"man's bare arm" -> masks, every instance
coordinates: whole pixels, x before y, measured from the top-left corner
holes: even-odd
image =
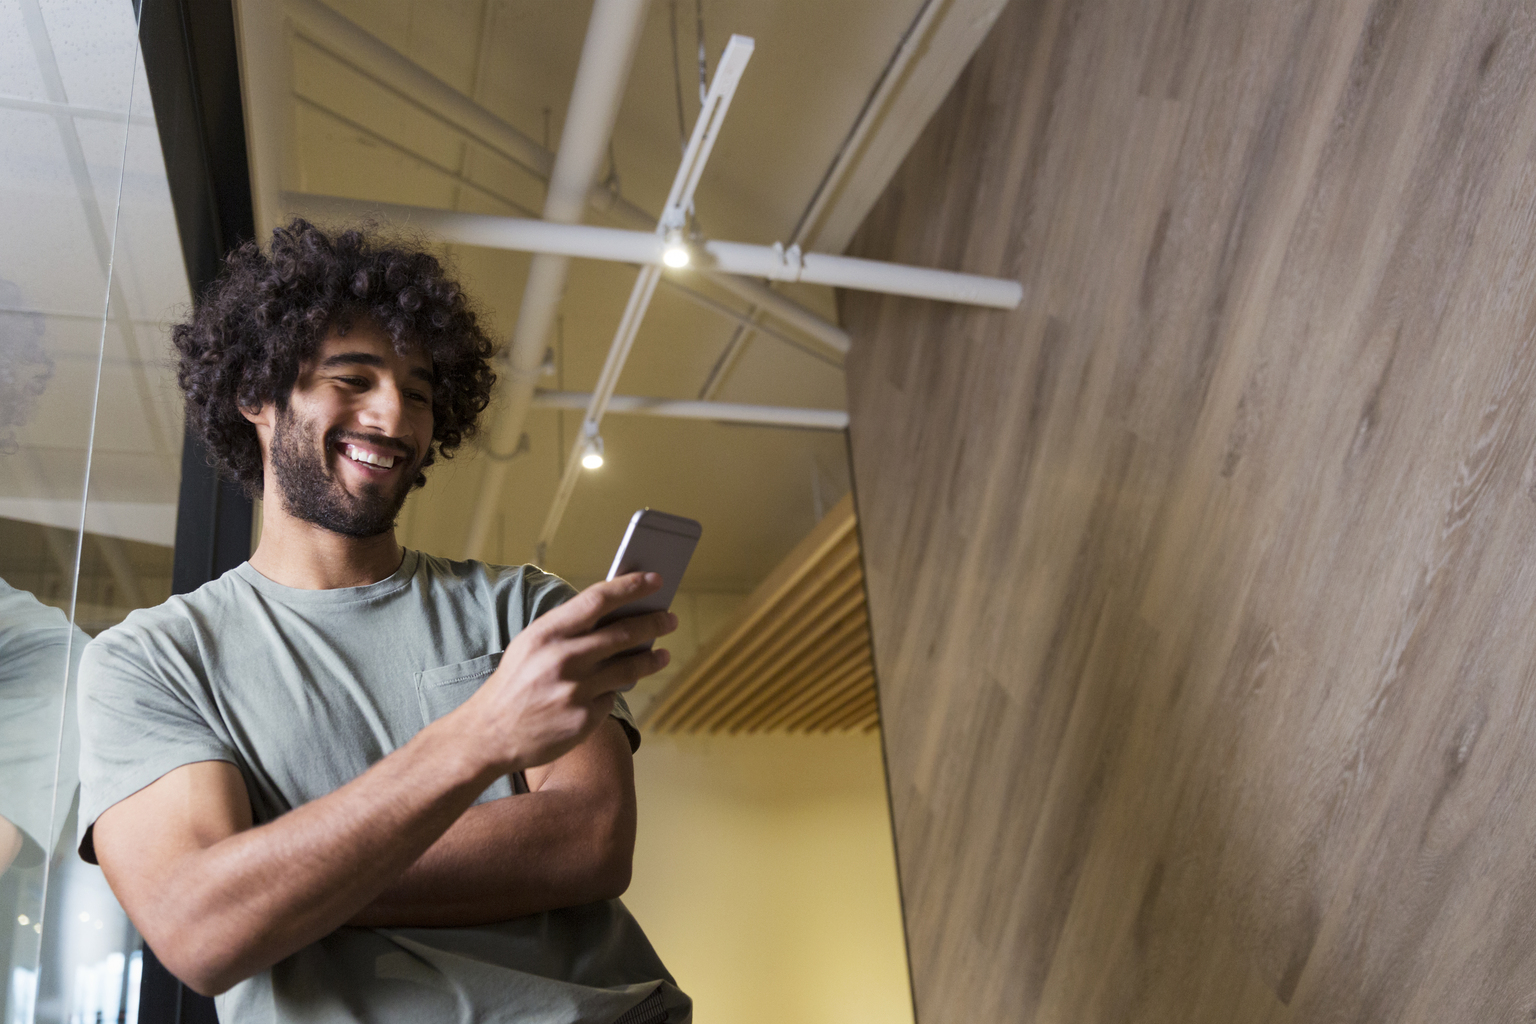
[[[474,926],[619,896],[629,885],[636,821],[632,763],[628,739],[617,721],[610,718],[579,746],[551,764],[527,772],[531,792],[471,807],[399,878],[350,923],[369,926]]]
[[[0,815],[0,875],[3,875],[14,861],[23,846],[23,837],[20,831],[6,818]]]
[[[497,670],[470,699],[344,787],[255,828],[242,781],[235,767],[218,761],[182,767],[105,811],[94,825],[95,847],[104,872],[129,916],[172,973],[202,993],[216,994],[328,934],[357,915],[427,851],[495,777],[556,761],[608,718],[615,690],[666,665],[664,651],[613,659],[612,655],[675,629],[675,618],[663,613],[626,619],[594,632],[591,628],[604,613],[660,586],[654,575],[634,575],[594,586],[534,622],[515,638]]]
[[[440,729],[424,733],[340,789],[261,826],[251,828],[251,810],[238,768],[219,760],[182,766],[104,812],[94,825],[94,842],[102,870],[129,916],[172,973],[201,993],[214,995],[332,931],[365,904],[432,844],[483,788],[472,761],[455,750],[454,738]],[[438,774],[438,784],[422,784],[428,774]]]

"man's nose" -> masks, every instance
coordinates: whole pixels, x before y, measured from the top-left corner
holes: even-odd
[[[405,432],[405,404],[399,388],[387,381],[370,390],[358,417],[363,425],[390,437],[399,437]]]

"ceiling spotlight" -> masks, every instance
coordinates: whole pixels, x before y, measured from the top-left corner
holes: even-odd
[[[662,258],[666,266],[676,269],[685,267],[690,263],[691,255],[681,229],[674,227],[666,232]]]
[[[589,470],[594,470],[604,466],[604,445],[601,436],[594,432],[589,434],[584,445],[581,460],[582,466]]]

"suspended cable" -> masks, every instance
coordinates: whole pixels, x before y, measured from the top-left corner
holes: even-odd
[[[556,315],[556,384],[559,389],[564,390],[564,369],[565,359],[563,325],[563,313]],[[557,445],[555,452],[557,473],[563,471],[563,454],[566,450],[564,434],[565,415],[563,411],[557,414]]]
[[[680,144],[681,149],[686,151],[688,136],[682,96],[678,25],[677,24],[677,0],[670,0],[669,11],[673,60],[672,64]]]
[[[706,43],[702,0],[696,0],[696,27],[699,81],[699,94],[701,106],[706,102],[708,90]]]

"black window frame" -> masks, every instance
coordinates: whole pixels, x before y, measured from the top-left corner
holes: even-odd
[[[132,0],[139,27],[139,39],[191,292],[195,302],[216,281],[225,254],[255,236],[234,15],[232,0]],[[188,593],[247,559],[251,551],[253,504],[240,487],[215,472],[200,439],[185,427],[173,564],[173,593]],[[217,1024],[213,1000],[196,993],[170,974],[145,944],[139,1014],[141,1024]]]

